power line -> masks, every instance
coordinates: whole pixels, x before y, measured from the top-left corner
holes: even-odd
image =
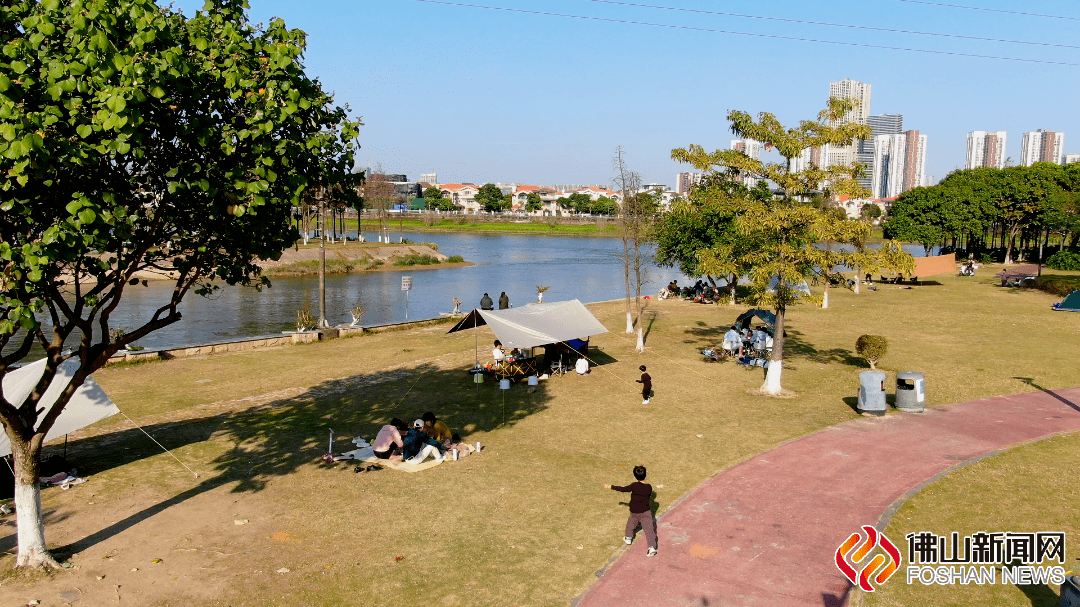
[[[754,33],[686,26],[597,17],[566,14],[511,8],[479,5],[436,0],[413,0],[418,2],[466,8],[473,8],[585,20],[693,31],[773,39],[867,48],[963,57],[1055,65],[1075,67],[1080,65],[1076,63],[998,56],[946,51],[888,46],[860,43],[824,40],[769,34]]]
[[[1080,46],[1051,43],[1002,39],[971,36],[955,34],[915,31],[845,24],[753,15],[654,5],[629,3],[612,0],[584,0],[590,2],[641,8],[646,8],[743,18],[812,25],[847,28],[883,32],[953,38],[980,41],[1053,47],[1072,49],[1080,49]]]
[[[981,7],[975,7],[916,0],[899,0],[897,1],[904,2],[943,7],[994,12],[1026,16],[1058,19],[1080,21],[1080,18],[1067,16],[1040,14]]]

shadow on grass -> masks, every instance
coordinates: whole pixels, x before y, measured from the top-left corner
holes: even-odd
[[[494,382],[475,385],[468,374],[459,369],[445,370],[426,364],[409,368],[324,382],[297,396],[224,413],[145,426],[145,430],[169,450],[210,441],[229,444],[233,447],[209,462],[186,462],[202,474],[198,484],[176,495],[148,507],[68,545],[54,548],[54,555],[65,557],[85,550],[169,508],[208,491],[231,483],[233,493],[262,491],[272,479],[290,474],[307,465],[318,465],[326,451],[329,427],[339,436],[360,436],[372,440],[382,426],[396,416],[408,422],[431,410],[469,443],[468,436],[513,424],[546,408],[550,399],[544,381],[530,394],[523,385],[502,392]],[[161,450],[135,428],[71,442],[68,446],[68,459],[76,464],[82,474],[93,475],[161,454]],[[348,451],[354,447],[350,442],[338,442],[335,451]],[[0,545],[14,544],[14,534],[0,539]],[[48,447],[46,452],[63,447]]]
[[[785,354],[803,357],[814,363],[825,364],[839,363],[858,368],[869,368],[868,363],[862,358],[857,356],[850,350],[842,348],[836,348],[825,350],[820,350],[814,347],[804,336],[802,332],[786,327]]]
[[[1026,585],[1016,584],[1016,586],[1027,598],[1033,607],[1058,607],[1060,603],[1060,598],[1050,587],[1045,584],[1036,584]]]

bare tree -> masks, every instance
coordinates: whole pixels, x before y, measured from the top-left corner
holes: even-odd
[[[637,352],[644,352],[644,334],[641,322],[641,288],[645,278],[645,266],[646,260],[641,253],[641,248],[647,237],[647,223],[652,203],[651,196],[640,192],[641,176],[628,168],[625,161],[624,152],[620,146],[616,150],[614,161],[616,186],[622,195],[622,211],[620,215],[620,235],[623,246],[624,276],[626,291],[625,309],[627,318],[626,333],[634,333],[636,324],[637,341],[636,348]],[[633,310],[631,304],[633,298]]]
[[[366,207],[376,209],[379,230],[380,243],[387,228],[387,210],[395,195],[395,187],[382,172],[376,172],[367,179],[364,188]]]

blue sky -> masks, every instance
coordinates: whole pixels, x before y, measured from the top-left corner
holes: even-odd
[[[434,168],[442,182],[609,183],[614,149],[621,144],[630,164],[646,181],[673,185],[675,173],[687,168],[670,160],[670,149],[697,143],[709,149],[726,148],[732,138],[725,117],[728,110],[771,111],[787,124],[814,117],[828,97],[828,82],[848,77],[873,84],[871,113],[904,113],[904,126],[928,135],[927,172],[938,179],[963,164],[968,130],[1008,131],[1007,154],[1018,164],[1021,132],[1042,128],[1065,132],[1065,152],[1080,153],[1079,67],[836,45],[441,5],[409,0],[327,1],[250,0],[253,22],[277,16],[308,33],[307,70],[364,119],[359,163],[378,162],[389,172],[406,173],[413,179]],[[1056,19],[934,6],[901,0],[863,0],[743,2],[691,0],[637,0],[642,4],[866,26],[1079,46],[1080,4],[1065,1],[945,0],[953,4],[1072,17]],[[616,5],[582,0],[473,0],[480,5],[749,33],[1073,63],[1080,63],[1080,49],[985,42],[770,21]],[[188,14],[201,7],[201,0],[182,0],[173,4]]]

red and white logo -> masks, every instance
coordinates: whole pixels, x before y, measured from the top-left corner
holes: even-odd
[[[835,555],[835,562],[838,568],[852,584],[867,592],[874,592],[875,588],[871,583],[871,575],[874,582],[879,585],[884,583],[899,569],[902,559],[899,550],[884,534],[879,532],[873,526],[865,525],[861,528],[866,535],[865,541],[860,533],[854,533],[837,548]],[[860,565],[875,548],[880,548],[882,552],[878,552],[867,563]]]

